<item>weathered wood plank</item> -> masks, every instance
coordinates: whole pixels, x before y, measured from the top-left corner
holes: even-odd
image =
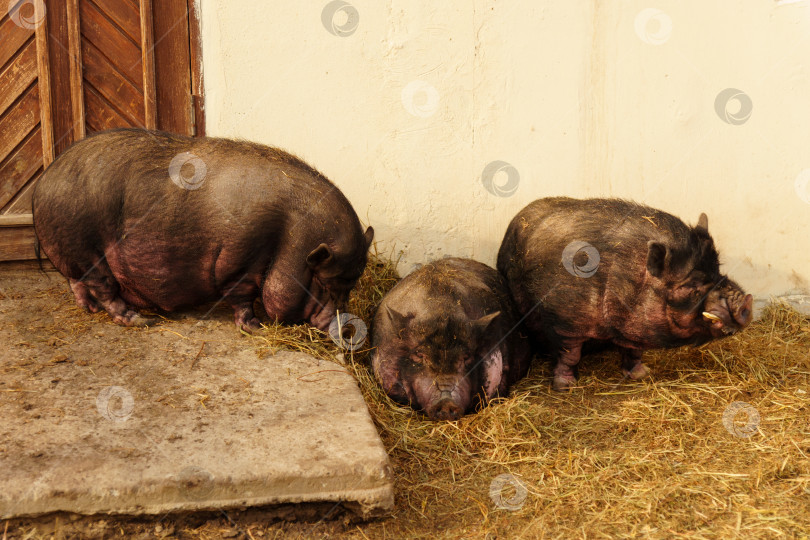
[[[142,65],[140,48],[134,44],[97,9],[95,5],[87,0],[80,0],[80,14],[81,32],[83,36],[96,46],[117,68],[139,91],[143,91]]]
[[[92,0],[99,9],[126,33],[129,38],[137,44],[141,44],[140,16],[138,8],[130,3],[119,0]]]
[[[154,47],[153,16],[152,0],[140,0],[141,26],[142,59],[143,67],[143,82],[145,109],[145,121],[147,129],[157,129],[156,83],[155,72]]]
[[[41,138],[43,150],[43,162],[46,167],[54,161],[54,143],[51,88],[51,75],[49,59],[48,28],[45,7],[44,3],[35,2],[34,7],[36,15],[36,20],[41,21],[38,25],[35,32],[35,38],[37,54],[38,84],[40,95],[40,118]]]
[[[145,123],[143,95],[125,78],[120,75],[113,64],[89,42],[83,39],[82,48],[82,56],[84,60],[84,78],[109,102],[114,104],[119,113],[126,117],[131,125],[144,127]]]
[[[4,66],[25,43],[33,34],[33,30],[23,28],[14,23],[12,19],[8,18],[0,26],[0,67]],[[0,6],[7,8],[7,3],[3,2]]]
[[[4,227],[0,236],[0,261],[21,260],[29,260],[35,258],[34,246],[36,238],[33,226],[27,226],[23,227]]]
[[[155,49],[155,59],[157,87],[158,128],[167,131],[189,135],[194,133],[191,75],[188,12],[187,0],[161,0],[154,14],[154,33],[157,38]]]
[[[0,121],[0,163],[4,161],[17,145],[36,127],[40,119],[38,84],[34,84],[20,100],[9,108],[6,114]]]
[[[70,55],[68,66],[70,85],[70,99],[73,122],[71,127],[73,140],[80,140],[86,136],[86,130],[85,111],[83,93],[83,69],[82,42],[80,25],[78,0],[66,0],[66,30]]]
[[[0,208],[4,207],[16,194],[36,173],[42,165],[42,149],[40,128],[36,128],[22,145],[0,165]]]
[[[192,95],[194,115],[194,136],[205,136],[205,112],[203,90],[204,86],[203,77],[203,66],[201,28],[198,9],[200,5],[194,0],[187,0],[189,19],[189,31]]]
[[[42,167],[35,172],[35,177],[24,186],[22,190],[20,190],[13,201],[4,208],[2,209],[3,215],[32,215],[32,197],[37,180],[43,171]]]
[[[31,225],[33,224],[33,216],[28,216],[16,214],[17,215],[0,215],[0,228],[5,227],[13,227]]]
[[[85,84],[84,89],[85,109],[88,131],[98,131],[120,127],[129,127],[132,125],[112,107],[104,99],[90,84]]]
[[[9,107],[37,77],[36,48],[35,42],[31,41],[26,45],[24,49],[0,74],[0,115],[2,115]]]

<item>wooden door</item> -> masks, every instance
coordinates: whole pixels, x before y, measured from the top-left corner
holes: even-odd
[[[192,135],[204,135],[199,27],[193,0],[17,0],[0,19],[0,261],[34,258],[31,197],[36,180],[51,161],[74,142],[93,132],[118,127],[142,127]]]

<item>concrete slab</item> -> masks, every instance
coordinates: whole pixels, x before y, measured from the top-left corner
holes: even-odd
[[[347,502],[365,516],[384,513],[394,506],[389,461],[354,379],[338,364],[317,360],[305,354],[282,352],[260,359],[243,337],[242,346],[231,354],[198,354],[192,362],[147,366],[108,371],[100,378],[87,361],[71,366],[66,355],[28,363],[32,377],[18,379],[13,388],[0,386],[0,519],[52,512],[150,514],[296,502],[323,501]],[[60,376],[51,381],[54,364],[61,368]],[[130,330],[112,326],[113,333]]]

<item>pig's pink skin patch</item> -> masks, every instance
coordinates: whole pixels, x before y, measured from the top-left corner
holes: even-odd
[[[484,364],[486,385],[485,390],[488,398],[494,396],[499,390],[503,373],[503,359],[501,349],[497,349],[490,353],[486,359]]]

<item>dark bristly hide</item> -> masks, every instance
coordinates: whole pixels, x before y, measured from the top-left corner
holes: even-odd
[[[520,325],[505,283],[495,270],[481,263],[467,259],[448,258],[427,265],[407,276],[386,295],[377,311],[374,323],[374,373],[388,395],[398,402],[410,405],[435,420],[455,420],[496,396],[506,396],[511,385],[526,374],[531,359],[526,334]]]
[[[708,230],[708,218],[702,213],[696,226],[690,227],[671,214],[635,203],[616,199],[594,199],[580,200],[559,197],[537,200],[520,211],[509,225],[498,255],[498,269],[506,279],[517,306],[533,336],[548,349],[555,361],[554,388],[562,391],[576,383],[576,370],[583,344],[591,340],[607,342],[619,347],[622,353],[622,368],[627,376],[635,379],[647,376],[648,370],[641,360],[641,352],[646,349],[697,345],[734,333],[750,323],[753,298],[720,272],[718,254]]]
[[[363,272],[374,230],[363,231],[354,209],[336,186],[300,159],[281,150],[249,142],[209,138],[193,138],[137,129],[118,129],[89,136],[63,153],[43,174],[33,196],[34,223],[41,249],[68,280],[79,305],[93,312],[105,309],[118,324],[137,325],[149,322],[134,309],[154,308],[169,311],[222,298],[234,308],[236,326],[250,332],[261,327],[252,307],[259,297],[268,316],[287,323],[306,322],[325,330]]]

